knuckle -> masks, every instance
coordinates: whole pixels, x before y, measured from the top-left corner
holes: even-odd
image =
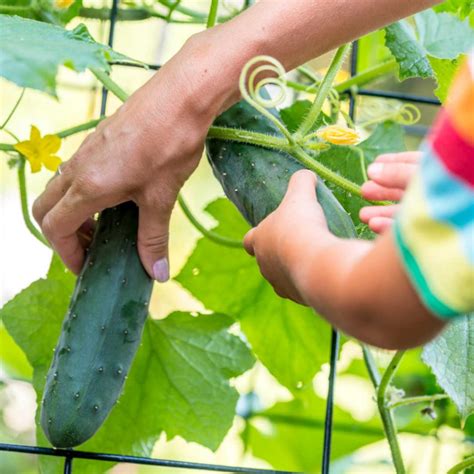
[[[106,188],[104,180],[102,176],[97,173],[90,173],[86,175],[78,175],[74,180],[71,187],[74,193],[84,197],[91,197],[96,198],[102,196],[104,193]]]
[[[40,199],[41,198],[37,198],[34,202],[32,208],[32,214],[35,220],[38,224],[41,224],[42,210]]]
[[[54,240],[54,236],[55,226],[53,217],[49,214],[47,214],[44,218],[41,227],[43,233],[48,240],[48,241],[52,242]]]
[[[167,249],[168,246],[169,232],[158,234],[139,234],[138,239],[138,245],[143,248],[153,253],[161,253]]]

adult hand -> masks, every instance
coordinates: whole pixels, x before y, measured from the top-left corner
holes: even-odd
[[[365,199],[372,200],[382,200],[401,201],[410,180],[417,170],[419,165],[419,160],[421,156],[421,152],[404,152],[402,153],[388,154],[380,155],[368,168],[368,175],[370,179],[362,187],[362,195]],[[361,209],[360,213],[360,217],[363,222],[368,224],[371,230],[377,233],[381,233],[391,227],[395,215],[400,205],[395,204],[386,206],[368,206]]]
[[[88,136],[71,159],[62,165],[61,174],[53,178],[33,205],[33,214],[44,234],[69,269],[76,273],[82,268],[85,252],[84,232],[90,232],[93,214],[126,201],[134,201],[139,207],[138,251],[146,271],[158,281],[166,281],[169,277],[168,250],[168,231],[170,215],[179,190],[198,164],[208,129],[224,100],[203,89],[210,81],[202,77],[211,74],[196,41],[188,41],[180,52],[141,88],[112,116],[100,123],[95,132]]]

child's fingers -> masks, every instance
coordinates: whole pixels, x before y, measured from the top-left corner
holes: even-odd
[[[369,206],[365,207],[360,210],[359,216],[362,222],[367,223],[372,219],[378,217],[384,217],[393,218],[400,206],[398,205],[389,205],[387,206]]]
[[[368,167],[368,175],[370,179],[376,182],[380,185],[405,190],[412,176],[414,175],[418,168],[417,164],[405,163],[381,163],[377,162],[372,164]]]
[[[317,179],[315,173],[309,170],[300,170],[293,174],[289,182],[287,190],[284,201],[287,201],[287,199],[296,200],[311,198],[316,199],[315,188]]]
[[[363,184],[361,189],[363,198],[368,200],[377,201],[383,200],[398,201],[403,197],[404,191],[400,189],[394,189],[382,186],[373,181],[368,181]]]
[[[254,256],[254,244],[255,232],[255,228],[253,228],[249,231],[248,231],[244,238],[243,244],[245,249],[250,255]]]
[[[417,151],[409,151],[411,152],[388,153],[380,155],[375,159],[375,162],[386,163],[409,163],[414,164],[418,163],[418,162],[421,157],[421,152]]]
[[[368,225],[371,230],[376,233],[382,233],[391,228],[392,224],[393,226],[394,219],[387,217],[375,217],[369,221]]]

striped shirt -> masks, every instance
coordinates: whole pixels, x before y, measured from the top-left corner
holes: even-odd
[[[442,318],[451,318],[474,310],[474,50],[459,72],[450,90],[446,107],[441,112],[422,149],[423,155],[419,172],[410,184],[402,202],[402,207],[394,226],[395,238],[406,271],[419,296],[429,311]]]

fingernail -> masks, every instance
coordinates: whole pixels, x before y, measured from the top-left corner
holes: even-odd
[[[369,166],[367,170],[368,172],[368,176],[373,179],[375,179],[379,178],[382,174],[384,165],[380,163],[374,163]]]
[[[169,268],[168,259],[166,258],[161,258],[154,263],[153,268],[153,273],[155,280],[162,283],[168,281],[169,279]]]

